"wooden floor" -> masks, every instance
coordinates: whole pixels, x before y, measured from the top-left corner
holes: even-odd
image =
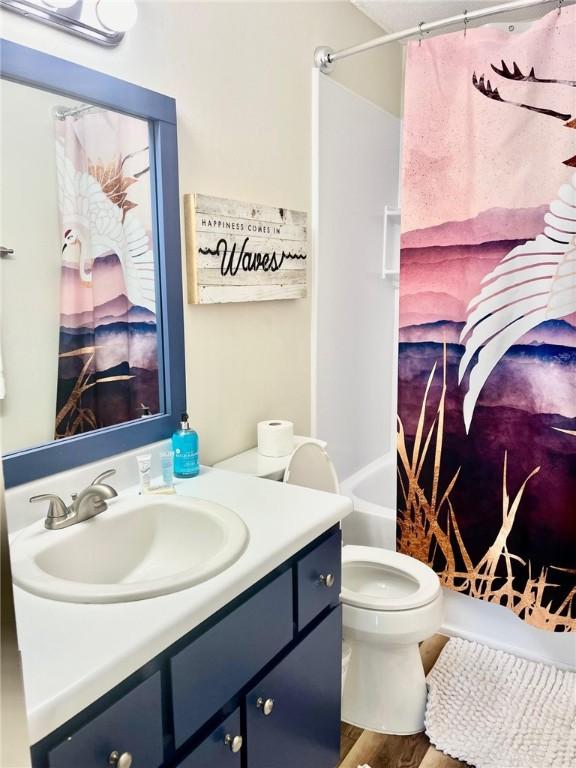
[[[357,728],[342,722],[341,737],[341,759],[340,768],[355,768],[367,764],[372,768],[470,768],[467,764],[453,759],[440,752],[433,747],[424,733],[408,736],[384,735]],[[437,635],[421,645],[421,653],[426,673],[431,669],[449,638]]]

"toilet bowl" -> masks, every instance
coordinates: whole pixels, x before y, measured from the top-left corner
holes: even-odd
[[[405,735],[423,731],[426,696],[425,676],[418,644],[437,632],[442,622],[442,593],[438,576],[430,567],[411,557],[378,547],[343,546],[342,573],[343,639],[352,649],[342,695],[342,719],[353,725],[381,733]],[[338,493],[338,481],[332,462],[323,447],[313,443],[303,443],[290,456],[284,478],[285,482]]]
[[[425,676],[418,644],[438,631],[442,622],[442,593],[438,576],[427,566],[411,557],[381,548],[347,545],[343,548],[342,573],[343,638],[353,648],[343,693],[342,719],[351,724],[374,731],[391,734],[411,734],[423,731],[426,696]]]

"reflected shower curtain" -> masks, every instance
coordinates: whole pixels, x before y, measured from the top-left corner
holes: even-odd
[[[62,258],[61,274],[59,363],[55,433],[56,439],[142,417],[144,406],[156,414],[159,409],[154,263],[151,241],[151,202],[148,125],[145,121],[94,107],[83,107],[72,110],[57,109],[55,117],[57,169]]]
[[[486,27],[409,44],[406,79],[400,299],[398,478],[398,549],[433,566],[445,587],[507,607],[534,626],[561,632],[576,628],[576,6],[553,11],[521,33]]]

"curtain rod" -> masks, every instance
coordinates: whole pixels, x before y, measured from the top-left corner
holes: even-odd
[[[561,11],[564,0],[514,0],[514,1],[488,7],[429,22],[422,22],[416,26],[402,31],[381,36],[373,40],[339,51],[335,51],[326,45],[316,48],[314,55],[315,64],[322,72],[327,73],[331,71],[334,62],[392,42],[400,41],[416,36],[421,36],[426,33],[445,27],[461,24],[465,25],[479,19],[508,12],[555,3]]]
[[[94,110],[107,111],[95,105],[91,104],[83,104],[77,106],[68,108],[68,107],[60,105],[54,107],[54,114],[57,119],[64,119],[67,117],[71,116],[75,117],[80,114],[90,110]]]

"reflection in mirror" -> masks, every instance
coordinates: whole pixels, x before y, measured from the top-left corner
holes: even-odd
[[[4,263],[2,286],[3,315],[2,352],[6,395],[1,405],[4,428],[4,453],[12,452],[162,412],[158,371],[158,339],[156,321],[156,260],[154,254],[150,135],[147,121],[12,82],[0,81],[2,217],[0,223],[0,243],[14,250],[14,257]]]

